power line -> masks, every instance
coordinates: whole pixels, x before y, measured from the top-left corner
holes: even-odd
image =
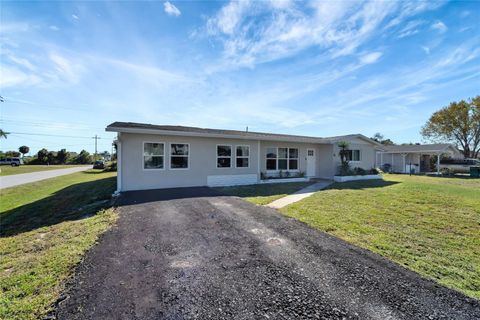
[[[93,137],[79,136],[75,136],[61,135],[49,134],[33,133],[15,132],[9,132],[12,134],[20,135],[24,135],[43,136],[50,136],[54,137],[71,138],[90,139]],[[109,138],[103,138],[106,139],[111,139]],[[102,138],[100,137],[99,137],[97,138]]]

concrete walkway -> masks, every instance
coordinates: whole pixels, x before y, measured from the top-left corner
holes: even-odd
[[[89,166],[81,166],[63,169],[43,171],[34,172],[30,173],[19,174],[4,176],[0,177],[0,189],[3,189],[29,183],[47,179],[69,174],[78,172],[85,171],[92,168],[90,164]]]
[[[277,209],[284,207],[288,205],[299,201],[312,195],[312,194],[325,188],[332,184],[333,182],[329,180],[323,180],[316,183],[306,187],[292,194],[274,201],[266,205],[266,206]]]

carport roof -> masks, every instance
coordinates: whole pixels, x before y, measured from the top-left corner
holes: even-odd
[[[172,135],[193,136],[245,139],[260,140],[286,141],[312,143],[320,143],[331,144],[343,140],[347,140],[350,138],[358,138],[378,146],[380,146],[378,143],[361,134],[353,134],[341,136],[327,137],[318,137],[294,135],[280,134],[260,132],[232,130],[204,128],[184,126],[168,125],[157,125],[140,123],[126,122],[115,122],[107,126],[106,131],[133,133],[156,134]]]
[[[449,151],[458,152],[456,146],[449,144],[423,144],[421,145],[414,144],[410,145],[398,145],[384,146],[385,153],[423,153],[427,154],[432,153],[434,154]]]

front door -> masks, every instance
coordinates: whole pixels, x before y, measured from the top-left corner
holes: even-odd
[[[315,150],[313,149],[307,149],[307,159],[306,172],[306,176],[310,177],[315,176],[315,171],[316,161]]]

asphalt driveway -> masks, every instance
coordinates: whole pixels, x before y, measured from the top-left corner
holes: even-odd
[[[476,319],[480,318],[480,303],[452,290],[442,287],[365,250],[360,249],[280,214],[274,209],[252,205],[236,197],[219,196],[207,188],[183,189],[127,193],[123,195],[119,221],[87,255],[58,305],[56,315],[61,319]]]

